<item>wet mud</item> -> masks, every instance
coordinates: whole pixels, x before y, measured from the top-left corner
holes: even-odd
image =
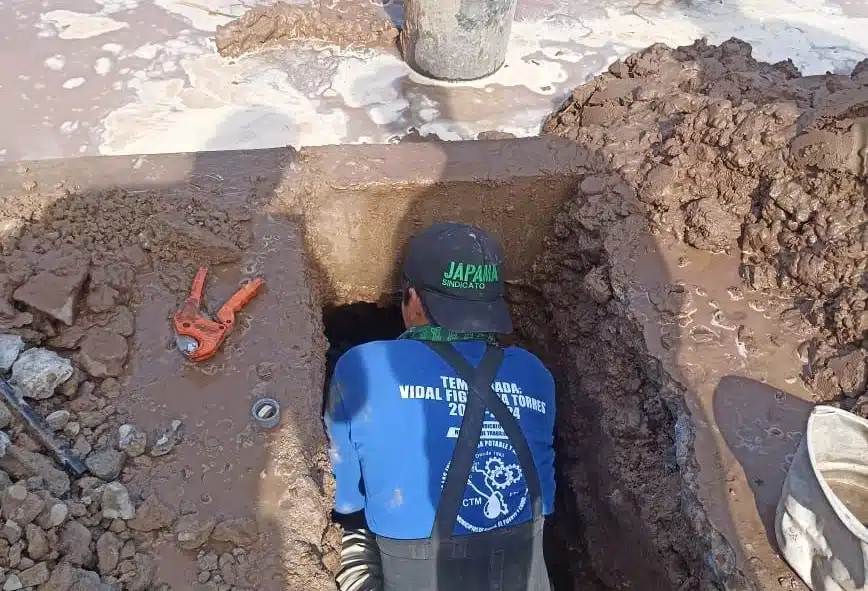
[[[581,88],[545,123],[545,132],[574,141],[568,177],[534,182],[534,187],[557,194],[556,204],[541,206],[533,189],[517,189],[525,207],[530,200],[551,231],[540,246],[541,231],[508,234],[518,212],[507,189],[486,201],[488,209],[430,204],[422,190],[399,220],[391,186],[366,187],[372,230],[395,258],[409,229],[448,212],[497,226],[522,263],[510,269],[509,294],[519,338],[547,360],[558,379],[558,506],[547,540],[558,590],[636,589],[659,590],[801,588],[774,552],[768,525],[807,408],[821,400],[866,413],[866,139],[868,132],[868,63],[847,76],[800,77],[790,63],[764,64],[752,60],[748,45],[734,40],[720,46],[652,47],[624,60]],[[344,260],[338,247],[317,251],[316,202],[301,213],[269,199],[306,175],[292,153],[233,154],[238,171],[204,167],[174,189],[85,190],[61,184],[43,186],[21,166],[19,188],[0,203],[0,365],[61,438],[86,460],[90,474],[77,480],[62,473],[1,406],[0,422],[10,441],[0,440],[0,564],[4,587],[49,590],[333,590],[340,539],[329,517],[333,490],[320,415],[329,339],[340,351],[361,329],[335,334],[335,327],[370,317],[363,311],[342,322],[324,308],[389,295],[391,271],[364,259],[349,265],[355,283],[326,289],[327,268]],[[239,317],[239,324],[213,362],[187,363],[174,347],[169,318],[187,294],[194,271],[201,264],[214,265],[206,293],[212,310],[248,278],[264,274],[268,287]],[[275,432],[257,432],[248,421],[251,402],[266,395],[282,401],[283,421]],[[507,140],[485,145],[500,174],[516,175],[530,159]],[[493,184],[464,171],[456,194]],[[350,200],[321,179],[323,198]],[[562,188],[576,186],[560,208]],[[527,141],[548,155],[542,140]]]
[[[765,64],[752,59],[750,45],[732,39],[717,47],[701,41],[675,50],[658,44],[612,65],[608,71],[575,91],[544,124],[544,132],[573,140],[591,159],[574,196],[555,217],[552,234],[529,279],[511,290],[520,334],[537,343],[559,376],[558,450],[561,473],[560,553],[574,557],[573,589],[586,588],[587,572],[608,589],[730,589],[801,588],[776,555],[770,523],[788,461],[811,403],[831,402],[864,414],[866,407],[866,262],[868,258],[866,126],[868,122],[868,64],[862,62],[851,75],[801,76],[791,63]]]
[[[329,522],[331,484],[320,415],[325,339],[307,275],[296,224],[259,213],[247,194],[221,195],[215,186],[188,190],[169,199],[158,190],[81,192],[60,187],[39,195],[9,196],[3,203],[2,309],[0,315],[5,356],[15,338],[12,380],[55,431],[85,462],[90,472],[80,479],[67,477],[6,412],[2,413],[10,441],[0,454],[0,498],[9,534],[0,539],[0,572],[6,589],[38,588],[44,591],[93,590],[240,590],[335,589],[331,572],[337,565],[340,536]],[[245,280],[264,274],[268,287],[243,313],[217,358],[197,365],[185,360],[174,346],[170,318],[188,292],[196,266],[214,265],[206,287],[206,311],[212,312]],[[46,351],[72,368],[59,385],[38,391],[40,368],[28,367],[38,377],[25,380],[23,360],[35,351]],[[257,431],[248,414],[254,399],[270,396],[285,402],[281,425],[268,433]]]
[[[291,41],[318,41],[341,46],[368,47],[394,47],[398,37],[398,29],[387,11],[392,7],[400,12],[400,2],[390,3],[358,2],[318,0],[312,4],[291,4],[280,2],[270,6],[252,8],[238,19],[216,28],[216,44],[218,52],[225,57],[235,57],[261,48]]]

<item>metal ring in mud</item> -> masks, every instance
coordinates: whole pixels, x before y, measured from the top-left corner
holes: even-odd
[[[254,402],[251,413],[254,423],[259,427],[263,429],[271,429],[278,425],[280,418],[280,408],[279,404],[276,400],[269,398],[260,398]]]

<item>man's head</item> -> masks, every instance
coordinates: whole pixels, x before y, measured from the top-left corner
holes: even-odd
[[[504,298],[503,263],[503,251],[498,241],[480,228],[466,224],[449,222],[436,224],[416,235],[410,240],[404,265],[404,294],[402,310],[407,327],[434,324],[455,332],[474,332],[507,333],[512,332],[512,321]]]

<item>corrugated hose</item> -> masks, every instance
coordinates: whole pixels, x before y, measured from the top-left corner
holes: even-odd
[[[340,591],[382,591],[383,587],[381,565],[379,552],[374,534],[365,529],[345,529],[342,539],[341,568],[336,577],[336,581]]]

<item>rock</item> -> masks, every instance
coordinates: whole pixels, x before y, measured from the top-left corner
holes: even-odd
[[[88,269],[86,265],[77,265],[71,268],[40,272],[15,290],[13,294],[14,299],[69,326],[73,325],[76,315],[76,304],[81,292],[81,288],[88,275]]]
[[[156,457],[168,454],[180,440],[182,436],[182,430],[181,432],[182,422],[176,419],[171,422],[169,427],[165,429],[159,430],[155,433],[154,443],[150,452],[151,456]]]
[[[63,528],[60,535],[60,545],[59,549],[67,561],[74,565],[87,565],[92,561],[93,555],[90,545],[92,539],[92,535],[89,529],[77,521],[73,520],[67,523]]]
[[[27,549],[27,553],[30,558],[37,561],[42,559],[48,554],[50,550],[48,537],[40,527],[31,523],[26,526],[26,537],[28,544]]]
[[[118,565],[120,555],[120,551],[123,546],[123,542],[112,532],[107,531],[98,539],[96,547],[98,559],[99,571],[104,575],[111,573]]]
[[[135,318],[131,310],[125,306],[119,306],[110,314],[105,322],[100,322],[100,325],[112,332],[125,336],[132,336],[135,331]]]
[[[78,348],[81,341],[84,337],[87,331],[81,326],[76,325],[60,330],[57,335],[48,340],[47,344],[53,348],[70,350]]]
[[[63,497],[69,490],[70,484],[68,474],[56,468],[50,459],[38,453],[32,452],[16,445],[11,445],[5,456],[0,459],[0,468],[16,479],[24,479],[34,476],[42,476],[51,494],[57,497]]]
[[[212,518],[201,518],[195,515],[189,514],[181,517],[178,521],[175,527],[175,532],[179,547],[185,550],[194,550],[203,546],[208,540],[216,525],[216,519]]]
[[[92,449],[92,446],[84,435],[79,435],[72,449],[73,452],[80,457],[84,457],[91,453]]]
[[[118,447],[131,457],[136,457],[145,453],[147,444],[147,435],[145,431],[131,424],[125,424],[120,426],[118,431],[119,435],[119,440]]]
[[[8,372],[23,350],[25,346],[23,339],[19,335],[5,334],[0,334],[0,373],[4,373]]]
[[[216,554],[212,553],[207,553],[198,558],[197,563],[200,571],[206,572],[210,571],[217,570],[219,566],[218,558]]]
[[[104,409],[102,410],[80,411],[78,419],[83,428],[95,428],[103,424],[108,417],[108,411]]]
[[[119,397],[121,393],[120,384],[115,378],[110,377],[103,380],[95,392],[100,396],[110,399],[115,399]]]
[[[22,538],[22,531],[21,526],[14,521],[8,519],[3,526],[2,531],[3,537],[12,545]]]
[[[71,421],[65,426],[63,430],[66,435],[71,438],[75,437],[79,434],[81,430],[81,426],[79,422],[75,421]]]
[[[4,457],[6,455],[7,451],[11,445],[11,441],[6,433],[0,430],[0,457]]]
[[[128,522],[128,526],[133,530],[146,532],[161,529],[172,525],[175,519],[176,515],[174,510],[163,502],[155,495],[151,495],[136,509],[136,517]]]
[[[45,505],[41,514],[36,518],[36,524],[45,529],[52,529],[64,523],[69,513],[69,509],[66,504],[59,500],[55,499],[50,499]]]
[[[41,562],[34,566],[23,571],[19,575],[21,584],[25,587],[31,587],[42,584],[48,581],[50,575],[47,563]]]
[[[87,306],[89,310],[95,313],[101,313],[109,311],[117,305],[120,295],[118,291],[109,285],[102,284],[95,287],[91,287],[86,299]]]
[[[111,482],[103,488],[101,501],[103,517],[110,519],[115,519],[130,520],[136,517],[136,511],[125,486],[119,482]]]
[[[60,562],[54,568],[51,573],[49,580],[43,585],[37,591],[69,591],[76,580],[77,570],[67,562]]]
[[[216,541],[229,542],[242,547],[251,545],[258,539],[258,526],[255,520],[250,518],[236,518],[232,519],[228,519],[217,524],[211,536]]]
[[[156,566],[152,558],[144,554],[136,553],[133,559],[135,564],[135,576],[130,579],[126,584],[127,591],[145,591],[151,587],[156,571]]]
[[[51,397],[58,386],[70,378],[73,374],[73,367],[69,360],[61,357],[52,351],[40,348],[33,348],[22,353],[12,368],[12,378],[20,387],[24,396],[37,399],[43,399]]]
[[[850,353],[831,359],[828,363],[829,368],[833,371],[838,380],[838,382],[843,394],[848,397],[856,397],[864,392],[868,383],[868,353],[861,349],[858,349]]]
[[[77,569],[75,575],[75,581],[69,591],[120,591],[120,585],[115,583],[102,583],[98,574],[89,570]]]
[[[44,508],[45,502],[39,497],[33,493],[28,492],[25,487],[18,485],[13,485],[6,488],[0,495],[0,504],[2,507],[3,514],[6,518],[16,522],[19,526],[28,524],[34,521]]]
[[[5,404],[0,403],[0,429],[6,428],[11,422],[12,416]]]
[[[21,218],[9,218],[0,222],[0,252],[5,255],[10,255],[16,248],[19,240],[26,226],[26,221]]]
[[[50,428],[55,431],[61,430],[66,426],[70,419],[71,414],[68,410],[58,410],[51,413],[45,417],[45,421]]]
[[[128,347],[126,339],[120,335],[101,328],[97,328],[88,332],[81,344],[80,359],[82,367],[91,375],[98,378],[119,376],[122,372],[128,353]]]
[[[23,585],[18,575],[13,573],[8,576],[5,582],[3,587],[4,591],[15,591],[23,588]]]
[[[85,463],[91,473],[95,476],[103,480],[110,481],[114,480],[120,475],[126,460],[125,454],[111,448],[106,448],[92,452],[86,459]]]

